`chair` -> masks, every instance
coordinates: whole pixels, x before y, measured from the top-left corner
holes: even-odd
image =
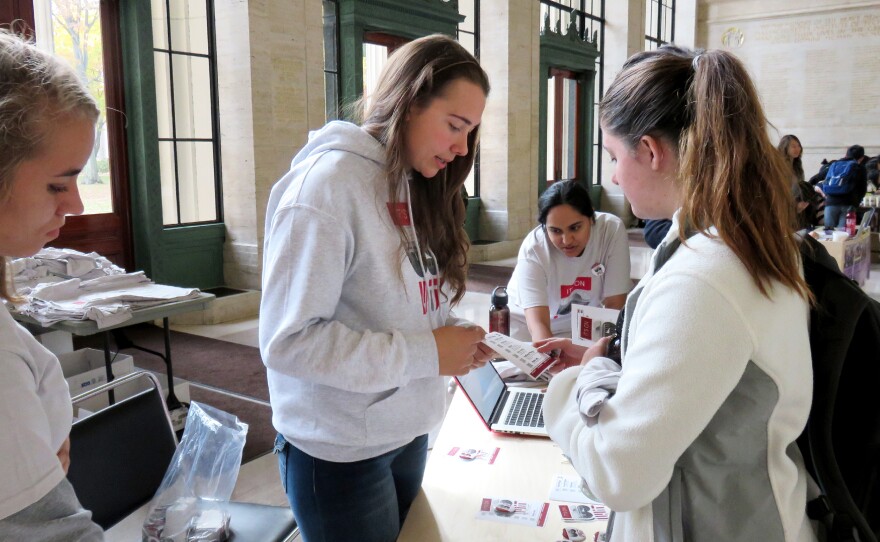
[[[68,477],[83,507],[92,511],[94,521],[106,530],[150,501],[158,488],[170,463],[178,443],[157,377],[146,370],[121,377],[74,398],[72,403],[77,404],[135,381],[149,383],[149,389],[123,399],[73,424],[71,432],[71,461]],[[233,542],[279,542],[291,540],[297,535],[296,523],[289,508],[256,504],[230,502],[228,507]]]

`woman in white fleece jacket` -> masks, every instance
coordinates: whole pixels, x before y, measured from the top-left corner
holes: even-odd
[[[267,369],[282,482],[306,542],[346,540],[393,542],[420,486],[426,461],[427,433],[440,422],[445,411],[445,376],[461,375],[486,362],[491,351],[478,345],[486,332],[456,319],[450,309],[464,294],[467,240],[463,230],[464,208],[459,192],[473,164],[479,126],[489,88],[487,76],[472,55],[450,37],[430,36],[404,45],[389,58],[361,125],[334,121],[311,135],[288,172],[272,189],[266,216],[263,291],[260,318],[260,349]]]
[[[812,375],[807,322],[810,295],[800,269],[788,166],[769,140],[765,116],[746,69],[732,54],[722,51],[694,52],[668,46],[631,56],[603,98],[599,111],[605,146],[616,166],[611,180],[621,187],[637,216],[647,219],[673,218],[673,226],[656,251],[649,272],[627,298],[622,340],[622,367],[604,357],[605,339],[585,352],[582,366],[569,368],[553,378],[544,404],[549,432],[584,479],[585,488],[616,512],[610,527],[610,541],[810,541],[816,539],[805,513],[807,474],[795,441],[806,424],[811,401]],[[569,357],[578,349],[552,339],[540,349],[563,348]]]

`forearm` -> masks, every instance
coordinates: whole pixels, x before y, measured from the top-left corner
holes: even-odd
[[[533,342],[549,338],[553,336],[550,325],[550,319],[549,308],[546,306],[532,307],[524,310],[525,319]]]

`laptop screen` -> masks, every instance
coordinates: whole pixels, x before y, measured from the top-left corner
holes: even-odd
[[[459,383],[483,418],[488,424],[498,401],[505,391],[505,384],[490,361],[482,367],[471,371],[466,376],[456,377]]]

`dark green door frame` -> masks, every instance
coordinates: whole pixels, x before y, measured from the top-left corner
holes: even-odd
[[[130,189],[135,267],[143,271],[157,283],[206,288],[223,285],[223,247],[225,239],[225,223],[216,223],[166,228],[163,223],[159,160],[155,71],[154,65],[151,6],[149,2],[123,1],[120,5],[120,30],[122,42],[125,96],[127,112],[126,126],[129,148]]]
[[[361,97],[363,86],[363,52],[365,32],[381,32],[410,39],[414,39],[431,34],[440,33],[455,36],[458,24],[464,20],[464,16],[459,14],[457,0],[448,1],[440,0],[339,0],[340,70],[342,78],[341,98],[343,109]]]
[[[596,60],[599,54],[595,39],[591,40],[584,40],[579,37],[573,18],[564,35],[558,25],[555,30],[550,28],[549,17],[546,17],[540,38],[539,121],[539,150],[537,191],[539,195],[547,188],[547,111],[548,97],[547,83],[551,68],[559,68],[579,73],[579,99],[583,105],[578,122],[584,129],[579,138],[580,144],[576,150],[578,167],[576,178],[585,182],[589,188],[595,183],[592,177],[594,86],[596,71]],[[598,207],[598,198],[593,203]]]

